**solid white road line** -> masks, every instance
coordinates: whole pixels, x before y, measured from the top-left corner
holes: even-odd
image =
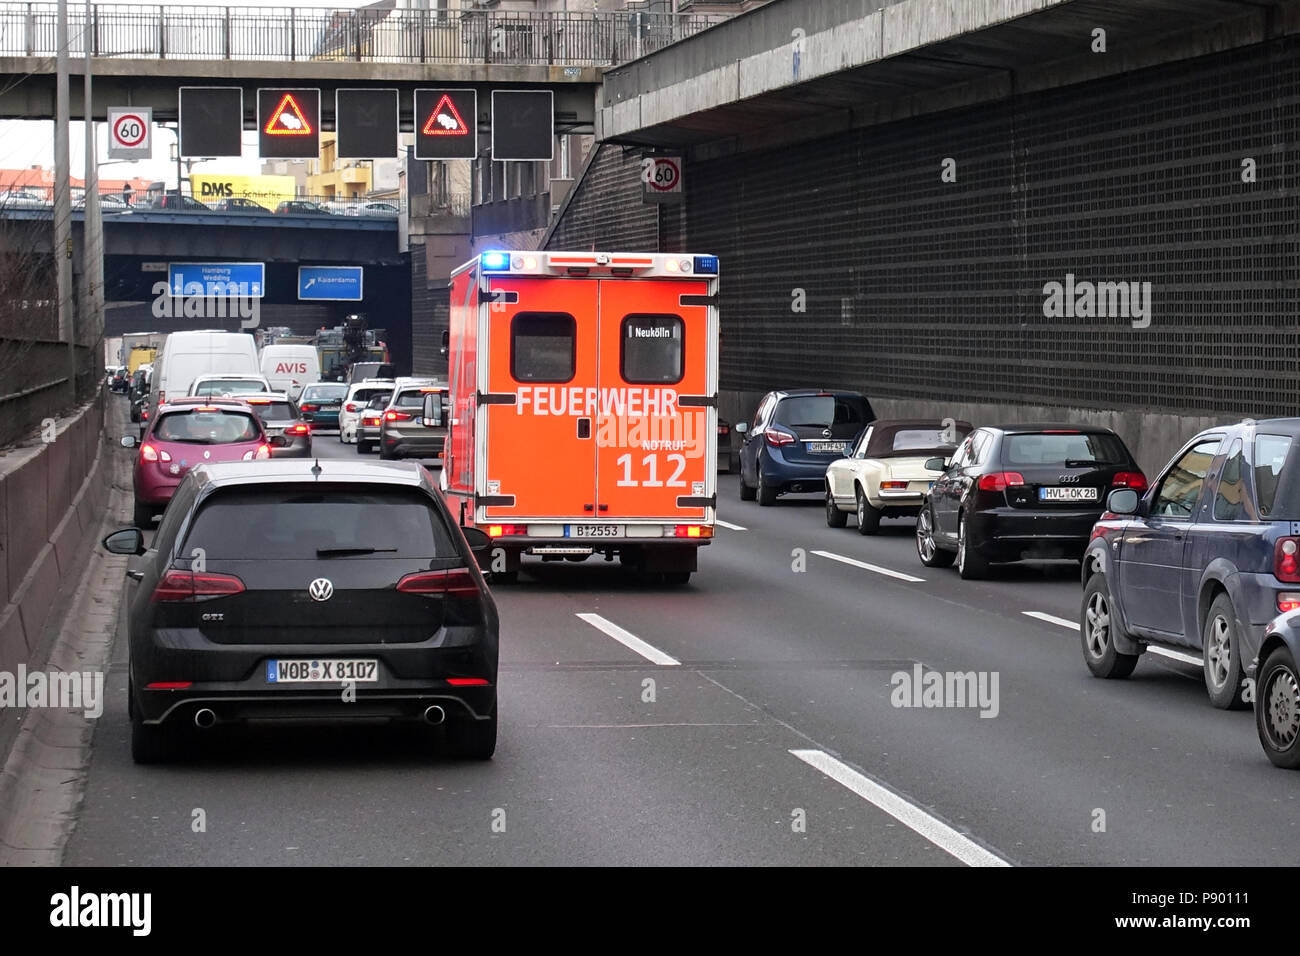
[[[1147,650],[1151,653],[1184,663],[1197,666],[1203,666],[1202,659],[1190,654],[1157,646],[1148,645]],[[1077,631],[1079,626],[1076,622],[1071,621],[1042,612],[1034,611],[1024,611],[1023,614],[1030,617]]]
[[[892,570],[826,551],[814,550],[813,554],[832,560],[894,578],[913,583],[921,583],[925,579],[918,577]]]
[[[1007,867],[1010,863],[976,843],[914,804],[874,782],[864,775],[820,750],[791,750],[790,753],[885,812],[935,845],[969,866],[994,867]]]
[[[734,524],[715,518],[714,521],[715,524],[724,528],[735,531],[745,531],[749,530],[745,527]]]
[[[1148,645],[1147,650],[1152,653],[1185,663],[1199,667],[1203,667],[1204,663],[1202,659],[1193,655],[1170,649]]]
[[[1078,631],[1079,625],[1077,621],[1073,621],[1052,615],[1044,612],[1036,611],[1022,611],[1023,614],[1032,618]]]
[[[591,613],[576,613],[577,617],[611,637],[631,650],[655,664],[663,666],[680,666],[679,661],[597,614]]]

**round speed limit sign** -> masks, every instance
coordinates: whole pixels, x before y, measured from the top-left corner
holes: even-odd
[[[151,109],[137,108],[110,108],[107,113],[109,134],[108,153],[110,158],[148,158],[150,154]]]
[[[682,161],[680,157],[646,157],[643,161],[643,178],[646,185],[649,189],[659,192],[677,192],[681,190],[682,175],[681,166]]]

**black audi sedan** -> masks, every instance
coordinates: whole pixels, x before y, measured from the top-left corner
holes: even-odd
[[[293,718],[345,721],[362,718],[445,724],[441,735],[451,755],[485,760],[494,754],[497,722],[498,614],[477,562],[490,546],[486,533],[457,526],[426,470],[415,463],[341,462],[285,459],[198,465],[180,483],[148,548],[139,528],[120,529],[103,540],[110,553],[139,556],[128,572],[129,709],[134,760],[143,764],[171,759],[219,724]]]
[[[916,542],[921,564],[932,568],[956,564],[962,578],[984,577],[990,563],[1035,559],[1080,559],[1112,488],[1130,488],[1142,495],[1148,482],[1121,438],[1110,428],[1069,424],[1037,423],[977,428],[963,441],[951,459],[931,458],[924,467],[944,473],[933,482],[918,516]]]

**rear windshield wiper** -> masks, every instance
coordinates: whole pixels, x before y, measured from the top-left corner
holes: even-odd
[[[339,547],[335,548],[319,548],[315,550],[318,557],[368,554],[382,552],[396,552],[397,548],[352,547]]]

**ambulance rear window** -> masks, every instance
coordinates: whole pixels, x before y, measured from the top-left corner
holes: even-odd
[[[621,371],[624,382],[641,384],[671,384],[681,381],[684,373],[684,324],[680,316],[665,314],[634,315],[625,316],[622,324]]]
[[[511,321],[511,374],[516,381],[561,383],[570,381],[575,376],[576,346],[576,321],[572,315],[564,313],[520,312]]]

